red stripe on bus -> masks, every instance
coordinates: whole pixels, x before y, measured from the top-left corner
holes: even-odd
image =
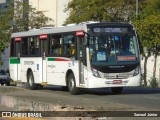
[[[55,58],[55,61],[71,61],[69,60],[68,60],[60,58]]]

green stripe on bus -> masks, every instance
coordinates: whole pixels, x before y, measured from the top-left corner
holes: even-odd
[[[20,64],[20,59],[18,58],[10,58],[10,64]]]
[[[48,58],[48,61],[55,61],[55,58]]]

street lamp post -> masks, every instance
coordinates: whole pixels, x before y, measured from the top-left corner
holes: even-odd
[[[136,18],[138,15],[138,0],[136,0]]]
[[[137,21],[138,13],[138,0],[136,0],[136,21]],[[137,27],[137,22],[136,23],[136,29]]]

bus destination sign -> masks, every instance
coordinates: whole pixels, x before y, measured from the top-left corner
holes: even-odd
[[[130,32],[130,30],[126,27],[106,27],[108,28],[102,27],[95,27],[97,28],[94,28],[91,30],[95,33],[105,32],[106,33],[123,33]]]

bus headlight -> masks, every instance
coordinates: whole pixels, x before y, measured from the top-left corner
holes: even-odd
[[[139,66],[137,66],[134,71],[133,77],[134,76],[135,76],[139,74],[140,70]]]
[[[100,76],[97,70],[96,69],[92,69],[93,76],[101,78],[100,77]]]

